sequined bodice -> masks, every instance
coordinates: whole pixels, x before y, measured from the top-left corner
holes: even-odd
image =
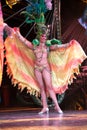
[[[36,58],[36,62],[42,62],[47,61],[47,55],[48,55],[47,51],[47,47],[46,46],[42,47],[44,46],[40,47],[42,46],[38,46],[34,48],[34,53]]]

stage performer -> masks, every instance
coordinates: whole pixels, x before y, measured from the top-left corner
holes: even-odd
[[[56,97],[56,93],[60,93],[58,94],[64,93],[67,88],[69,83],[72,83],[72,79],[74,78],[74,73],[79,73],[79,66],[86,57],[85,53],[84,52],[79,44],[76,40],[72,40],[68,43],[59,45],[60,44],[55,44],[60,42],[60,41],[56,39],[48,40],[47,37],[47,30],[46,26],[42,25],[44,26],[41,25],[40,29],[40,34],[37,38],[32,41],[32,43],[22,36],[18,28],[12,28],[7,25],[7,24],[4,24],[4,28],[8,35],[8,36],[5,42],[5,46],[7,51],[7,60],[10,67],[9,59],[11,58],[8,59],[9,46],[13,46],[13,50],[12,51],[16,50],[16,54],[18,49],[14,49],[16,47],[13,44],[19,45],[21,47],[23,43],[29,47],[29,50],[30,48],[33,54],[34,52],[33,60],[34,65],[33,66],[35,78],[38,85],[39,86],[37,86],[41,95],[41,99],[43,108],[42,109],[39,113],[39,114],[48,113],[49,111],[48,105],[47,104],[47,100],[46,96],[50,95],[55,105],[55,110],[60,114],[62,114],[63,113],[61,109],[58,104],[57,98]],[[13,77],[15,77],[14,76],[13,72],[11,72]],[[16,40],[15,44],[13,40],[14,39]],[[21,87],[23,81],[19,81],[21,82]],[[28,57],[31,57],[29,54]],[[12,71],[14,71],[13,70],[9,70]],[[30,82],[29,79],[28,81]],[[26,87],[28,88],[27,85]],[[32,85],[31,88],[33,87]],[[22,53],[24,53],[23,51]],[[30,64],[29,62],[28,64]],[[11,69],[11,67],[9,68]],[[34,89],[36,89],[35,87]],[[38,91],[37,89],[36,91]],[[14,60],[15,62],[15,59]]]

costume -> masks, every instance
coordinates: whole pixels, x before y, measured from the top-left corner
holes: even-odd
[[[6,55],[7,73],[11,79],[12,83],[14,86],[18,85],[18,88],[22,90],[26,87],[27,88],[27,92],[36,96],[38,96],[40,93],[39,85],[38,84],[36,78],[34,74],[34,69],[35,65],[34,62],[35,60],[34,51],[29,49],[21,40],[18,36],[16,32],[14,33],[13,33],[5,39],[4,45],[6,52],[5,57]],[[69,41],[71,45],[69,47],[60,49],[59,47],[56,51],[49,51],[48,61],[50,65],[51,69],[52,77],[52,85],[55,92],[60,94],[66,92],[64,91],[68,88],[68,84],[72,83],[72,81],[74,77],[74,73],[78,74],[79,72],[79,66],[87,57],[80,45],[76,40]],[[44,0],[43,3],[43,7],[42,5],[42,1],[40,0],[40,4],[39,2],[40,7],[40,11],[41,11],[38,19],[27,19],[27,22],[34,22],[41,23],[41,25],[40,27],[37,23],[39,30],[37,33],[37,37],[39,37],[40,36],[42,32],[41,32],[40,28],[42,25],[43,29],[43,33],[44,31],[44,13],[42,12],[46,11],[42,9],[44,9]],[[33,12],[32,9],[34,9],[29,6],[29,13],[33,14],[31,13]],[[3,63],[0,63],[0,71],[2,75],[2,68],[1,67]],[[3,56],[1,56],[0,59],[1,62],[3,60]],[[33,2],[32,7],[34,6],[35,8],[35,2]],[[2,80],[2,76],[0,76],[0,81]],[[47,4],[48,1],[45,0],[46,4]],[[36,8],[37,10],[39,9],[37,8]],[[36,7],[38,7],[37,5]]]
[[[24,44],[21,41],[18,37],[16,33],[12,33],[12,35],[7,37],[4,44],[6,49],[7,71],[8,74],[11,78],[14,85],[18,84],[18,87],[22,90],[26,87],[28,92],[37,96],[40,94],[39,86],[37,82],[36,78],[34,74],[34,62],[35,58],[33,50],[31,50]],[[68,84],[72,83],[73,78],[75,78],[74,75],[74,73],[79,74],[79,66],[87,57],[80,45],[76,40],[72,40],[71,42],[70,40],[70,46],[66,48],[59,48],[55,51],[49,51],[49,55],[48,60],[51,67],[52,79],[52,85],[56,93],[62,93],[68,88]]]
[[[45,69],[47,71],[50,73],[50,70],[48,69],[48,65],[43,65],[39,66],[35,65],[34,68],[35,69],[41,72]]]

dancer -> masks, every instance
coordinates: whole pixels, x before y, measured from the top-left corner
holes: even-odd
[[[50,96],[52,99],[55,105],[55,108],[57,112],[61,114],[62,113],[63,113],[61,109],[58,104],[56,97],[56,95],[54,91],[52,86],[51,71],[50,65],[49,65],[48,61],[47,57],[48,59],[48,48],[45,43],[46,43],[47,37],[45,32],[43,32],[40,36],[40,41],[39,45],[36,46],[34,45],[26,39],[21,35],[20,34],[20,33],[17,29],[16,33],[19,39],[24,43],[31,49],[33,50],[35,55],[35,59],[34,72],[37,80],[39,84],[41,96],[42,103],[43,107],[41,111],[40,113],[39,111],[39,114],[48,113],[49,111],[46,98],[46,91],[48,91]],[[7,35],[11,35],[12,30],[13,31],[8,25],[4,24],[5,28],[5,31],[9,34]],[[55,45],[50,47],[50,50],[56,50],[58,46],[59,47],[66,47],[70,45],[68,44],[64,45],[60,45],[62,46]]]
[[[34,22],[38,25],[39,25],[37,29],[37,35],[36,39],[33,40],[32,43],[26,39],[22,36],[17,28],[10,28],[8,25],[4,24],[5,31],[8,33],[8,37],[6,39],[4,43],[6,51],[7,67],[8,65],[7,72],[10,76],[11,76],[13,85],[18,84],[18,88],[23,90],[26,86],[28,92],[36,96],[40,94],[41,94],[42,105],[43,107],[39,114],[48,113],[49,111],[48,104],[47,106],[46,96],[50,95],[55,105],[55,108],[57,112],[61,114],[63,113],[61,109],[58,104],[56,97],[56,93],[60,94],[66,92],[64,91],[68,88],[68,84],[71,83],[74,77],[74,73],[78,74],[79,66],[86,57],[85,53],[84,52],[79,44],[76,40],[72,40],[68,43],[59,45],[55,43],[60,43],[58,40],[54,39],[48,40],[47,37],[47,29],[45,25],[44,12],[41,0],[39,4],[40,8],[40,16],[38,17],[34,17],[34,19],[33,20],[27,19],[28,21],[26,22]],[[30,10],[29,15],[31,12],[32,16],[33,11]],[[30,6],[29,7],[29,9],[33,9]],[[47,4],[48,2],[49,1],[45,1]],[[43,3],[44,5],[44,1],[43,0]],[[30,14],[28,17],[31,16]],[[33,4],[35,4],[34,1]],[[26,46],[27,44],[28,48]],[[34,15],[37,16],[39,15]]]
[[[56,111],[61,114],[63,113],[61,109],[58,104],[56,97],[56,93],[62,94],[68,87],[67,86],[70,81],[69,82],[69,78],[71,81],[74,76],[73,75],[74,72],[77,73],[76,71],[78,70],[78,66],[86,57],[86,56],[81,47],[79,48],[78,42],[74,40],[73,39],[70,43],[58,45],[56,44],[52,45],[49,47],[48,48],[46,41],[47,43],[46,29],[43,30],[43,26],[42,28],[42,32],[39,37],[39,39],[34,39],[32,42],[32,43],[23,37],[20,33],[18,29],[19,28],[13,29],[8,26],[9,25],[4,24],[5,31],[8,33],[10,39],[14,39],[13,34],[15,34],[20,41],[28,46],[33,52],[35,56],[34,63],[34,72],[37,82],[39,86],[38,87],[40,90],[41,97],[42,103],[43,108],[42,109],[39,113],[39,114],[48,113],[49,111],[49,109],[47,103],[46,96],[49,94],[53,101],[54,102]],[[72,57],[71,60],[68,55],[68,57],[64,69],[64,71],[62,74],[63,81],[61,82],[63,82],[62,86],[56,87],[54,88],[52,84],[52,76],[53,78],[51,71],[52,73],[52,66],[50,66],[48,57],[49,57],[50,52],[54,52],[53,53],[57,51],[57,53],[56,52],[55,57],[58,52],[59,53],[61,54],[61,50],[63,49],[61,57],[68,54],[69,48],[70,50],[70,57]],[[78,53],[80,52],[81,54],[77,54],[76,57],[73,53],[73,58],[72,55],[73,52],[75,53],[75,49],[74,46],[78,46]],[[63,70],[63,66],[61,64],[60,68],[61,67],[61,65]],[[74,47],[74,51],[72,52],[72,50]],[[64,76],[63,73],[65,73],[66,72],[67,72]],[[65,52],[66,50],[67,54],[63,52]],[[68,64],[70,65],[67,66],[67,63]],[[59,69],[59,73],[60,75],[60,71]],[[75,61],[73,59],[74,57]],[[56,80],[56,79],[57,78],[53,79]],[[56,63],[59,64],[61,63]],[[65,71],[66,70],[67,69],[67,71]],[[58,73],[57,71],[56,73]],[[59,80],[58,82],[60,82]],[[69,60],[71,61],[68,61]]]

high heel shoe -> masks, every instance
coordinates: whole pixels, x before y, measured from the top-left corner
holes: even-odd
[[[43,110],[38,113],[40,115],[45,113],[48,114],[49,112],[49,108],[45,108],[47,109],[41,109]]]
[[[61,110],[58,111],[59,114],[63,114],[63,111]]]
[[[59,113],[57,114],[63,114],[63,111],[61,109],[57,109],[55,106],[55,110]]]

